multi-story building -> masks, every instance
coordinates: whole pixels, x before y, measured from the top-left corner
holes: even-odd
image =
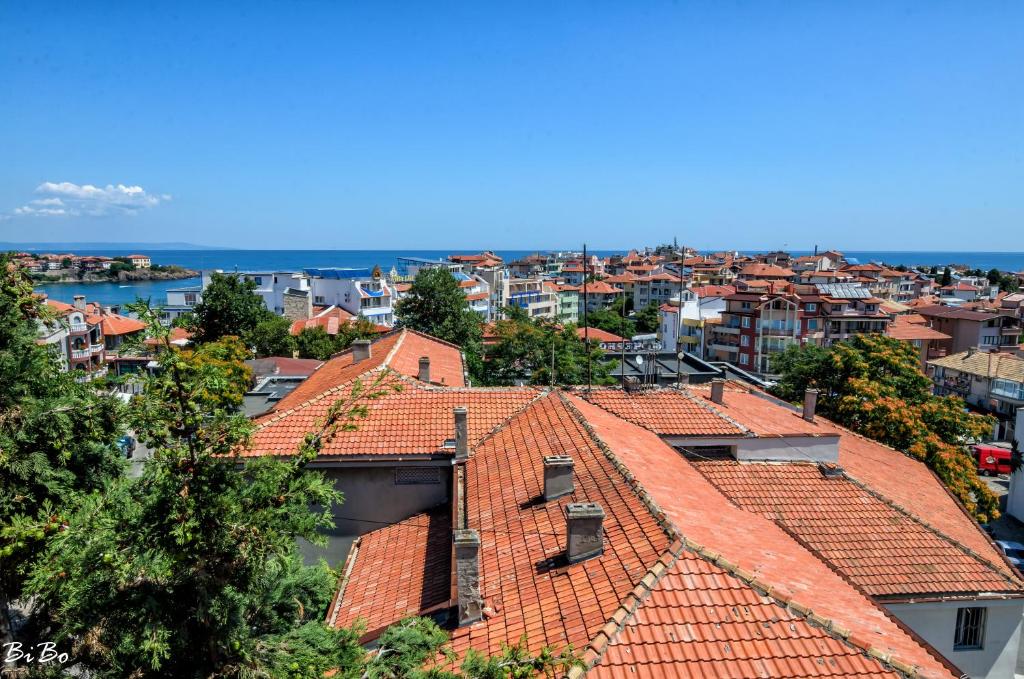
[[[982,352],[973,349],[928,361],[928,371],[935,384],[935,392],[940,395],[956,395],[978,409],[995,416],[998,421],[994,433],[997,439],[1012,440],[1014,431],[1014,423],[1017,410],[1024,406],[1024,359],[1008,353]]]
[[[169,323],[183,314],[191,312],[202,299],[203,285],[168,289],[166,293],[166,303],[160,308],[161,322]]]
[[[216,273],[236,276],[255,285],[253,292],[262,298],[267,309],[276,314],[280,315],[284,313],[284,294],[287,289],[309,290],[309,277],[295,272],[283,271],[222,272],[216,270]],[[214,271],[202,271],[202,290],[208,287]]]
[[[623,295],[623,290],[602,280],[598,281],[587,282],[585,286],[580,286],[579,301],[579,314],[582,319],[584,313],[584,308],[589,312],[609,307]]]
[[[678,297],[681,287],[686,284],[685,278],[681,280],[680,276],[664,271],[636,278],[633,287],[633,308],[638,311],[651,304],[659,306],[665,304],[674,297]]]
[[[563,324],[578,324],[579,320],[579,288],[573,285],[556,283],[549,283],[545,285],[557,295],[557,312],[556,316],[559,322]]]
[[[800,298],[794,293],[792,284],[774,284],[768,290],[756,292],[741,291],[726,298],[726,310],[722,312],[720,322],[712,327],[709,358],[731,362],[746,370],[763,375],[773,374],[773,357],[790,346],[798,344],[801,337],[802,316]]]
[[[68,304],[54,300],[47,300],[47,305],[56,312],[58,319],[54,322],[61,327],[58,331],[51,322],[40,327],[41,341],[46,344],[55,345],[55,349],[62,358],[62,364],[65,369],[78,373],[76,378],[80,381],[89,381],[107,375],[108,370],[105,359],[105,343],[102,327],[102,319],[98,305],[87,303],[83,295],[75,295],[73,304]]]
[[[684,289],[681,296],[677,294],[659,307],[660,324],[658,335],[664,350],[677,352],[684,351],[704,357],[704,324],[698,295],[694,290]]]
[[[378,325],[389,326],[394,325],[394,314],[393,310],[394,294],[391,286],[383,277],[378,267],[371,269],[364,268],[308,268],[303,270],[303,280],[295,287],[309,290],[313,296],[312,304],[316,306],[339,306],[355,316],[360,316]]]
[[[784,282],[793,281],[797,278],[795,272],[790,269],[772,264],[760,263],[752,263],[746,265],[739,269],[737,276],[738,280],[752,281],[756,280],[774,282]]]
[[[141,254],[132,254],[125,257],[136,269],[144,269],[151,268],[151,259],[149,256]]]
[[[553,319],[557,317],[558,297],[554,291],[546,287],[547,283],[542,278],[508,278],[503,281],[504,289],[502,296],[505,306],[522,308],[532,318],[549,318]]]
[[[949,336],[950,340],[941,342],[939,347],[949,354],[960,353],[972,348],[978,348],[984,351],[1015,351],[1019,348],[1022,333],[1021,318],[1012,312],[971,310],[945,305],[919,306],[914,310],[927,319],[933,328]]]
[[[489,291],[489,306],[488,317],[493,320],[499,317],[501,311],[505,304],[505,281],[508,276],[502,259],[493,253],[488,251],[477,255],[450,255],[449,260],[462,266],[462,271],[477,276],[487,283]]]
[[[803,341],[825,346],[848,339],[859,334],[884,333],[892,318],[879,307],[884,302],[862,286],[845,283],[841,284],[819,284],[815,286],[797,286],[796,291],[800,298]]]

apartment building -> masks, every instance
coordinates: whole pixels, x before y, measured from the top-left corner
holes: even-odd
[[[378,266],[372,269],[362,268],[305,268],[297,288],[308,289],[313,297],[312,302],[313,306],[338,306],[355,316],[360,316],[378,325],[389,326],[394,325],[394,312],[393,307],[395,296],[392,287],[383,277]]]
[[[916,312],[927,319],[933,328],[949,336],[951,339],[939,343],[939,348],[950,354],[960,353],[976,347],[984,351],[1015,351],[1020,348],[1022,329],[1021,318],[1011,311],[979,310],[972,310],[946,305],[933,305],[914,308]]]
[[[557,297],[557,311],[556,316],[559,322],[563,324],[578,324],[579,320],[579,303],[580,293],[578,287],[565,283],[547,283],[546,288],[552,291]]]
[[[740,291],[726,298],[726,309],[722,312],[720,322],[712,326],[708,358],[734,363],[742,369],[761,375],[773,374],[772,361],[775,355],[800,342],[802,331],[801,298],[795,294],[792,284],[772,284],[768,289],[761,291]]]
[[[848,339],[859,334],[884,333],[892,318],[881,309],[882,300],[860,285],[844,283],[840,284],[820,284],[813,286],[797,286],[795,289],[801,300],[802,332],[803,341],[825,346]]]
[[[583,317],[585,306],[587,312],[609,307],[623,295],[623,290],[602,280],[589,282],[584,286],[580,286],[579,297],[579,317]]]
[[[661,271],[644,276],[637,277],[633,286],[633,308],[638,311],[651,304],[659,306],[668,303],[670,299],[679,295],[680,290],[687,282],[685,278],[681,280],[679,276],[665,271]],[[609,282],[606,278],[605,282]]]
[[[1000,440],[1013,440],[1016,412],[1024,406],[1024,359],[1008,353],[983,352],[972,349],[928,361],[928,373],[933,379],[936,394],[958,396],[977,409],[995,416],[998,421],[993,436]]]
[[[505,306],[516,307],[522,309],[532,318],[548,318],[553,319],[557,317],[559,300],[556,292],[550,289],[547,282],[540,278],[508,278],[503,281],[504,289],[502,296]]]
[[[681,294],[677,294],[659,307],[660,322],[658,335],[663,348],[668,351],[694,353],[703,359],[704,353],[704,321],[698,295],[694,290],[684,289]]]

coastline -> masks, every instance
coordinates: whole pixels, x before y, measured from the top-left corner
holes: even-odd
[[[88,274],[84,278],[66,277],[55,279],[33,276],[33,282],[37,285],[65,285],[78,284],[85,285],[108,284],[129,284],[143,282],[185,280],[199,277],[201,272],[188,269],[182,269],[174,272],[140,270],[120,272],[116,278],[106,277],[98,277]]]

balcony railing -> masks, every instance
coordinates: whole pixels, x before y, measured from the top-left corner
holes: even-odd
[[[103,343],[95,343],[90,346],[90,350],[91,354],[96,355],[100,353],[104,350],[105,346]]]
[[[70,331],[78,333],[81,332],[87,332],[88,328],[87,324],[81,323],[70,323]]]

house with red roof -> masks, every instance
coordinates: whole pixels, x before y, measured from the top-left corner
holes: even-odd
[[[362,430],[331,444],[328,456],[360,455],[371,449],[424,467],[426,450],[435,455],[449,491],[441,502],[360,533],[344,558],[343,576],[326,620],[337,628],[360,623],[370,644],[390,625],[411,615],[429,615],[449,630],[456,664],[471,648],[488,655],[522,639],[529,650],[574,648],[584,663],[568,676],[621,677],[711,676],[720,677],[1002,677],[1013,671],[1024,609],[1024,586],[1017,571],[922,462],[846,431],[815,415],[812,402],[799,409],[734,383],[679,389],[561,391],[555,390],[426,388],[407,380],[412,389],[371,407]]]

